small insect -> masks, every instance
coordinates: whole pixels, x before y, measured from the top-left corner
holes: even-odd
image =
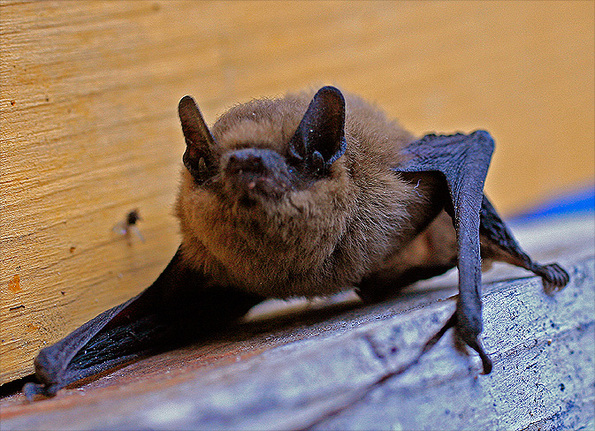
[[[134,209],[127,213],[125,219],[117,223],[112,229],[116,234],[123,236],[127,238],[129,244],[131,244],[131,234],[136,235],[142,242],[146,241],[144,237],[137,226],[137,222],[141,220],[138,209]]]
[[[178,110],[186,145],[181,183],[176,206],[182,237],[181,245],[163,273],[143,293],[97,316],[54,345],[41,350],[34,363],[39,384],[28,383],[23,390],[30,399],[37,394],[52,396],[63,386],[136,357],[157,352],[222,328],[267,298],[309,297],[330,295],[353,287],[365,301],[379,301],[413,282],[439,275],[456,266],[459,271],[459,293],[456,311],[435,336],[428,339],[424,352],[452,327],[460,340],[480,355],[484,373],[489,373],[493,365],[482,347],[481,259],[501,261],[525,268],[541,276],[547,291],[559,290],[570,280],[566,271],[556,264],[539,265],[524,253],[482,191],[494,144],[487,131],[445,136],[430,135],[417,139],[366,101],[332,87],[323,87],[317,93],[306,92],[275,99],[256,100],[231,108],[209,129],[192,97],[182,97]],[[137,214],[127,224],[135,225]]]

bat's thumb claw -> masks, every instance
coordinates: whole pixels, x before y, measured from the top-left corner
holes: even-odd
[[[22,391],[28,401],[32,401],[38,396],[47,397],[51,397],[55,396],[58,388],[54,388],[53,386],[48,386],[44,384],[36,383],[29,382],[24,385]]]
[[[463,338],[464,343],[478,353],[482,362],[483,370],[482,374],[490,374],[493,368],[493,365],[491,360],[483,348],[481,343],[478,338],[475,337],[471,339]]]
[[[438,342],[448,329],[455,327],[456,337],[466,345],[470,347],[478,353],[481,359],[483,368],[482,374],[490,374],[493,367],[492,361],[485,352],[478,338],[479,331],[474,331],[464,330],[461,325],[456,311],[439,331],[425,344],[420,353],[420,357],[427,352]]]
[[[466,345],[477,352],[481,359],[483,368],[482,374],[490,374],[492,370],[493,365],[491,360],[485,351],[479,339],[479,335],[481,332],[481,328],[476,325],[472,325],[473,321],[458,318],[455,328],[456,335],[460,341],[461,341]]]
[[[481,349],[478,353],[482,361],[483,370],[482,374],[486,375],[491,373],[493,366],[492,362],[488,355]]]

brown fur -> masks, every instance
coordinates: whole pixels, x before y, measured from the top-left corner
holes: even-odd
[[[248,208],[197,186],[188,171],[184,169],[176,207],[182,234],[182,248],[185,258],[194,268],[214,277],[221,284],[227,283],[264,296],[281,297],[327,295],[356,284],[367,274],[381,266],[386,258],[399,248],[404,239],[401,233],[409,227],[407,206],[412,200],[420,199],[411,186],[389,169],[400,161],[399,150],[413,138],[395,122],[387,119],[384,114],[358,97],[346,95],[346,153],[332,165],[330,178],[315,182],[310,188],[288,191],[280,201],[270,201]],[[272,100],[256,100],[234,107],[220,117],[211,130],[223,158],[226,151],[249,146],[272,149],[283,155],[314,93],[305,92]],[[220,175],[213,181],[225,181]]]

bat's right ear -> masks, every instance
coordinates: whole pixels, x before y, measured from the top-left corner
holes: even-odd
[[[215,141],[208,128],[193,98],[187,95],[180,100],[178,107],[178,111],[187,147],[183,157],[184,164],[192,175],[197,181],[202,182],[212,175],[215,167],[215,159],[213,151],[216,145]]]
[[[345,119],[345,101],[341,91],[334,87],[327,86],[320,89],[315,95],[309,105],[295,133],[290,142],[289,153],[294,159],[303,163],[311,170],[316,173],[326,172],[335,161],[344,154],[346,147],[344,135]]]

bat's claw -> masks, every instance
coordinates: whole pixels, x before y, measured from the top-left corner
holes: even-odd
[[[36,383],[29,382],[24,385],[22,390],[24,394],[28,401],[33,401],[36,396],[49,397],[53,397],[56,393],[59,388],[56,385],[48,386],[44,384]]]
[[[486,375],[491,373],[493,366],[492,361],[484,350],[482,345],[478,338],[479,337],[463,337],[460,331],[457,330],[456,333],[465,344],[474,350],[478,353],[482,362],[483,370],[482,374]]]
[[[456,335],[463,343],[477,352],[481,358],[483,369],[482,374],[490,374],[493,367],[492,361],[484,350],[479,340],[477,335],[471,335],[469,331],[464,329],[459,328],[459,325],[456,311],[438,332],[431,338],[426,343],[422,349],[420,355],[420,357],[432,348],[442,337],[448,329],[454,327]]]
[[[570,279],[568,272],[559,265],[555,263],[541,266],[534,272],[542,277],[543,281],[544,289],[547,294],[552,294],[563,289],[568,283]]]

